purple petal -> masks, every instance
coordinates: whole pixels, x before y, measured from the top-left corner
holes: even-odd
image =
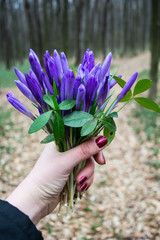
[[[26,80],[30,90],[35,98],[39,104],[43,106],[44,104],[45,106],[43,99],[43,95],[41,89],[35,80],[36,79],[31,78],[28,74],[25,74]]]
[[[65,89],[66,81],[66,77],[67,76],[63,75],[61,83],[60,95],[61,97],[61,102],[65,100]]]
[[[61,56],[61,61],[62,65],[63,73],[66,74],[69,68],[68,62],[66,57],[64,53],[62,51]]]
[[[82,78],[79,76],[77,76],[74,82],[73,96],[74,98],[76,96],[78,89],[78,88],[80,85],[82,81]]]
[[[86,109],[84,109],[88,112],[89,112],[91,108],[94,101],[95,97],[99,84],[98,85],[98,80],[93,76],[91,76],[88,80],[86,90]]]
[[[50,74],[52,82],[51,83],[53,86],[53,78],[54,78],[56,85],[57,88],[60,93],[60,80],[58,74],[56,65],[54,59],[50,58],[48,60],[48,67]]]
[[[73,99],[73,95],[74,81],[74,74],[73,70],[69,69],[66,75],[65,90],[65,100],[69,99]]]
[[[11,92],[9,92],[5,95],[7,96],[7,100],[19,111],[33,120],[35,119],[31,112],[16,98],[14,96]]]
[[[120,94],[119,95],[118,99],[117,100],[119,101],[125,96],[132,86],[136,80],[138,75],[138,72],[137,72],[135,73],[131,76],[131,77],[126,83],[123,88]]]
[[[21,71],[20,71],[15,67],[14,69],[16,74],[19,79],[24,85],[28,86],[24,75],[23,75]]]
[[[48,59],[52,57],[50,55],[48,50],[47,52],[46,50],[46,54],[44,54],[44,63],[47,75],[48,75],[50,83],[53,85],[53,80],[50,73],[48,65]]]
[[[116,83],[117,85],[117,81],[113,78],[110,83],[110,90]],[[120,78],[122,78],[122,75],[117,76]]]
[[[88,49],[87,49],[85,53],[84,54],[82,62],[82,65],[83,67],[88,69],[89,71],[90,72],[92,68],[93,68],[95,64],[94,61],[94,57],[93,52]]]
[[[53,91],[53,87],[51,85],[49,80],[44,72],[45,71],[41,71],[41,79],[42,81],[45,85],[49,93],[49,94],[53,95],[54,94]]]
[[[101,84],[97,95],[97,104],[99,110],[100,108],[103,104],[106,99],[108,98],[109,94],[110,85],[109,82],[109,76],[106,76],[106,79],[105,77]]]
[[[136,80],[138,75],[138,72],[134,73],[126,83],[123,88],[121,92],[118,97],[118,98],[107,114],[107,116],[118,103],[122,98],[124,98],[127,93],[130,89]]]
[[[76,100],[76,102],[75,109],[78,110],[79,110],[81,104],[85,97],[86,90],[83,84],[81,84],[78,89]]]
[[[35,52],[31,49],[30,48],[29,58],[30,64],[33,71],[41,85],[42,87],[43,85],[41,81],[40,74],[41,74],[41,70],[42,68],[38,58]]]
[[[24,97],[25,95],[28,99],[36,104],[37,104],[37,102],[35,98],[31,92],[26,86],[27,85],[25,85],[21,82],[17,80],[15,80],[15,82],[20,91],[24,94]]]
[[[62,66],[60,58],[58,53],[55,49],[54,52],[54,56],[55,64],[57,69],[58,75],[61,79],[62,77]]]
[[[112,53],[110,52],[106,57],[102,65],[101,70],[99,76],[99,80],[102,81],[109,69],[111,62],[112,57]]]

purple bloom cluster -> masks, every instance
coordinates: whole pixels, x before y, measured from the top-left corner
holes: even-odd
[[[28,75],[26,72],[24,75],[17,69],[15,67],[15,72],[19,80],[20,81],[16,80],[15,82],[20,91],[31,101],[36,105],[40,113],[48,111],[48,106],[43,100],[43,95],[45,94],[56,95],[58,103],[62,102],[69,99],[75,99],[76,101],[75,110],[81,110],[86,112],[90,112],[93,104],[96,102],[97,106],[96,110],[101,109],[104,105],[105,100],[108,98],[111,88],[117,83],[115,79],[110,80],[110,66],[112,57],[112,53],[109,53],[106,57],[102,65],[98,64],[95,65],[94,55],[93,52],[87,49],[83,57],[82,63],[79,66],[77,72],[77,76],[75,76],[73,70],[69,66],[65,54],[62,52],[60,57],[56,50],[53,51],[53,58],[47,50],[44,56],[45,73],[37,56],[33,50],[30,50],[29,57],[31,68]],[[16,108],[23,113],[33,119],[33,115],[9,92],[7,96],[8,101]],[[135,73],[128,81],[125,85],[117,100],[111,109],[113,109],[118,102],[124,97],[129,90],[133,84],[137,77],[138,73]],[[53,84],[54,80],[56,87],[56,94],[54,91]],[[118,77],[122,77],[121,75]]]

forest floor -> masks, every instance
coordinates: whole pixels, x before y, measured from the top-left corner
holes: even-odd
[[[154,146],[153,141],[147,141],[144,133],[142,131],[143,143],[135,132],[129,120],[133,109],[138,105],[132,103],[119,113],[119,117],[116,121],[118,130],[113,143],[103,151],[107,162],[105,166],[96,166],[94,182],[92,186],[87,192],[82,200],[77,203],[74,213],[66,217],[62,216],[58,217],[56,211],[43,219],[36,227],[42,231],[45,240],[89,240],[121,239],[132,240],[153,239],[157,240],[160,239],[160,182],[155,177],[155,169],[145,163],[149,161],[153,158],[160,159],[160,153],[155,156],[151,150]],[[3,89],[0,94],[1,101],[0,106],[7,110],[6,116],[7,120],[5,124],[4,131],[0,137],[0,196],[3,200],[29,172],[40,154],[44,146],[38,143],[44,138],[45,134],[41,132],[31,135],[26,134],[30,125],[30,121],[13,109],[10,111],[11,107],[6,100],[5,94],[8,89]],[[125,80],[135,72],[149,69],[150,59],[149,53],[145,53],[132,58],[116,59],[111,63],[119,68],[119,73],[124,73]],[[24,102],[21,95],[16,88],[12,88],[12,92]]]

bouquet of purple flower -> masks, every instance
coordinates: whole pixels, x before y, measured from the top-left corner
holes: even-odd
[[[111,52],[107,55],[102,65],[95,63],[93,52],[87,49],[83,57],[82,63],[78,66],[77,75],[69,66],[65,55],[62,51],[61,58],[55,49],[53,59],[47,50],[44,56],[45,73],[43,70],[37,56],[32,49],[30,50],[29,57],[31,68],[28,74],[23,75],[19,70],[15,68],[15,72],[18,78],[15,82],[19,89],[33,104],[37,108],[40,115],[33,115],[10,91],[6,94],[9,102],[18,110],[30,118],[34,121],[29,130],[30,134],[42,129],[47,133],[47,137],[40,143],[46,143],[54,141],[59,151],[63,152],[97,135],[103,130],[104,135],[108,138],[108,146],[115,136],[116,126],[114,119],[118,117],[118,113],[129,101],[134,100],[142,106],[160,113],[160,108],[156,103],[149,99],[135,96],[145,91],[151,87],[152,81],[145,79],[139,80],[135,86],[132,94],[131,88],[137,78],[138,72],[134,73],[126,83],[122,78],[122,75],[116,76],[115,73],[110,73],[110,67],[112,56]],[[61,203],[69,207],[67,208],[72,210],[77,198],[81,198],[82,194],[77,192],[75,179],[77,174],[85,164],[85,162],[74,168],[61,194]],[[113,87],[117,84],[121,86],[122,90],[118,95],[114,97]],[[117,111],[115,110],[120,102],[125,102],[123,106]]]

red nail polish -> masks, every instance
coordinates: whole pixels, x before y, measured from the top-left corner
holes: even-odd
[[[102,136],[96,139],[96,143],[99,148],[101,148],[105,146],[107,144],[108,140],[106,137]]]
[[[79,181],[79,183],[80,185],[84,183],[87,179],[87,177],[86,176],[82,176]]]
[[[80,186],[80,190],[83,191],[84,191],[85,187],[86,189],[87,184],[85,182],[84,184]]]

